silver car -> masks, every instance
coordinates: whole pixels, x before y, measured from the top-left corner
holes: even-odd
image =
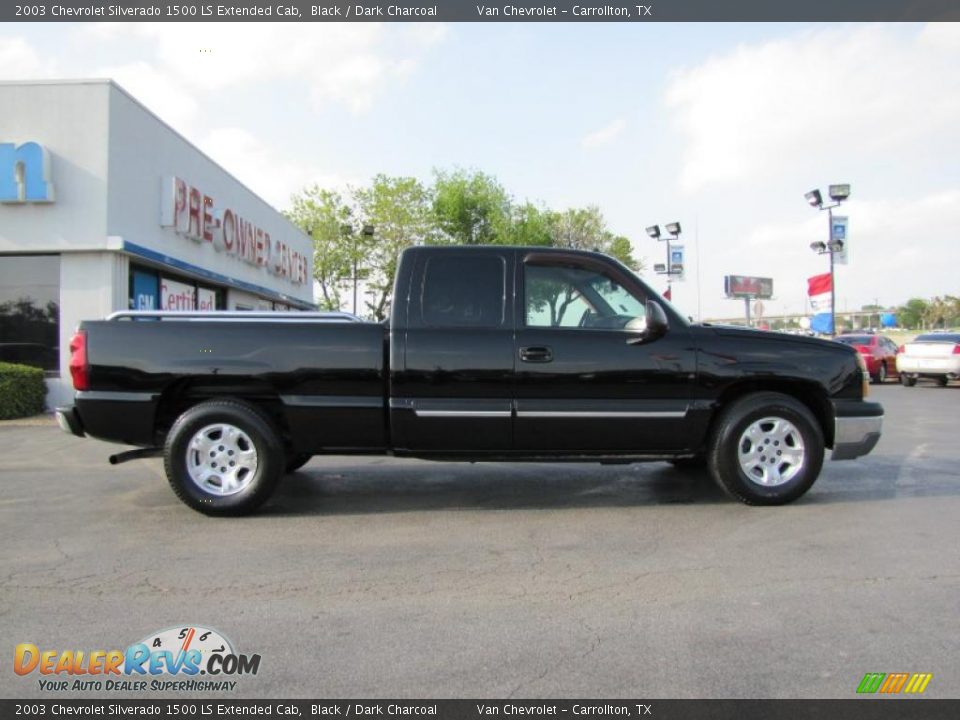
[[[918,336],[914,341],[906,344],[901,352],[897,355],[896,364],[902,384],[909,387],[914,386],[919,378],[928,378],[937,380],[941,386],[946,386],[950,380],[960,379],[960,333],[929,333]]]

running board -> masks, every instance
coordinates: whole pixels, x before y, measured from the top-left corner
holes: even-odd
[[[142,448],[116,454],[109,456],[109,464],[115,465],[137,459],[155,457],[160,457],[163,453],[163,448]]]

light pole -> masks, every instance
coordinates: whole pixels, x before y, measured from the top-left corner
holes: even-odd
[[[828,193],[834,204],[824,205],[823,197],[819,189],[814,189],[804,195],[810,205],[821,211],[826,210],[828,214],[828,242],[814,242],[810,244],[811,249],[819,255],[829,254],[829,262],[831,309],[830,313],[831,325],[830,336],[836,336],[835,281],[835,266],[834,257],[835,253],[842,252],[844,245],[844,239],[834,238],[833,216],[831,211],[848,199],[850,192],[850,184],[837,184],[828,186]]]
[[[677,241],[682,230],[679,222],[665,224],[665,228],[669,236],[662,237],[659,225],[650,226],[646,228],[647,234],[654,240],[666,242],[667,263],[664,265],[657,264],[653,266],[656,273],[667,275],[668,286],[665,296],[668,300],[672,301],[672,278],[676,275],[681,275],[683,270],[674,270],[671,258],[671,241]]]
[[[342,224],[340,230],[343,237],[352,239],[351,249],[352,301],[353,315],[357,315],[358,297],[358,271],[357,264],[358,260],[357,241],[352,224]],[[371,224],[363,224],[361,234],[367,239],[372,238],[375,232],[375,226]]]

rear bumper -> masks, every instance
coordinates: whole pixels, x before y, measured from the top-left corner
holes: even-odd
[[[55,412],[55,416],[59,426],[65,432],[80,437],[85,436],[81,420],[74,406],[64,406],[56,408]]]
[[[835,406],[835,428],[833,452],[831,456],[831,460],[848,460],[863,456],[871,452],[881,438],[883,419],[883,408],[879,403],[863,402],[837,402]]]
[[[960,375],[960,356],[953,356],[941,358],[929,358],[899,355],[897,359],[897,368],[900,373],[923,376]]]

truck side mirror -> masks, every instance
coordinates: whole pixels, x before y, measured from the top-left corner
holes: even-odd
[[[626,344],[643,344],[658,339],[666,334],[669,328],[668,319],[661,306],[656,302],[652,300],[647,300],[645,308],[645,327],[639,336],[628,339]]]

